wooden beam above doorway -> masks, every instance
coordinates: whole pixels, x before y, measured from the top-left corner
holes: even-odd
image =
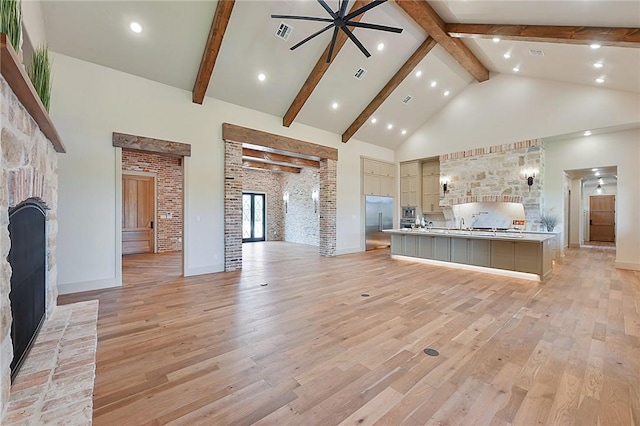
[[[112,141],[112,146],[117,147],[152,152],[169,155],[177,157],[191,157],[191,145],[183,143],[176,142],[146,137],[132,135],[121,133],[113,132]]]
[[[243,158],[249,157],[245,159],[258,159],[274,163],[286,163],[295,166],[303,166],[316,168],[320,168],[320,162],[303,158],[290,156],[247,148],[243,148],[242,153]]]
[[[223,140],[264,146],[277,150],[317,157],[321,159],[325,159],[338,160],[338,149],[316,144],[279,135],[248,128],[228,123],[222,123],[222,136]]]
[[[280,172],[296,173],[300,173],[301,168],[294,167],[268,163],[261,162],[249,160],[243,160],[242,162],[243,168],[261,169],[264,170]]]

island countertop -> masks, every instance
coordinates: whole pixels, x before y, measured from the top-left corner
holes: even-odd
[[[401,229],[391,229],[383,230],[382,232],[392,234],[409,235],[440,236],[458,238],[467,238],[509,241],[543,242],[555,238],[555,235],[550,233],[531,233],[515,231],[489,231],[434,228],[432,229],[425,228],[419,229],[412,229],[405,228]]]

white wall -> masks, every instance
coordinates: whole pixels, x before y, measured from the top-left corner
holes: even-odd
[[[192,156],[185,161],[185,273],[189,275],[223,270],[223,195],[224,143],[221,138],[221,123],[227,122],[337,148],[339,152],[337,172],[337,250],[339,254],[361,250],[363,239],[360,206],[360,154],[393,162],[394,151],[355,140],[343,145],[340,136],[296,123],[287,129],[281,126],[281,117],[272,116],[206,97],[203,106],[191,103],[192,93],[55,53],[53,64],[53,86],[51,116],[69,152],[59,157],[59,192],[58,282],[61,293],[120,285],[119,270],[119,243],[120,203],[117,199],[119,180],[119,150],[112,146],[112,135],[114,131],[192,144]]]
[[[546,155],[545,178],[545,206],[561,212],[563,204],[563,171],[608,166],[617,166],[617,181],[616,266],[640,271],[640,128],[626,131],[615,132],[559,141],[545,142]],[[578,242],[573,238],[580,234],[580,222],[573,223],[577,214],[579,218],[581,208],[580,181],[572,187],[572,199],[577,194],[577,203],[572,202],[571,244]]]

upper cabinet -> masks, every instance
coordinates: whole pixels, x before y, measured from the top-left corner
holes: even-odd
[[[362,180],[362,191],[364,195],[390,196],[395,198],[396,194],[396,164],[382,161],[362,158],[362,169],[363,173]]]
[[[413,161],[409,162],[400,163],[400,202],[401,206],[414,206],[419,207],[421,192],[421,165],[420,161]]]
[[[440,194],[441,190],[440,183],[440,173],[439,160],[436,159],[423,162],[422,165],[422,213],[441,213],[443,208],[439,206],[440,199]]]

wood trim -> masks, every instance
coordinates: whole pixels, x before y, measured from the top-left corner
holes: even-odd
[[[320,168],[320,162],[297,157],[294,157],[276,153],[267,152],[248,148],[242,148],[242,157],[248,157],[256,159],[266,160],[268,162],[287,163],[292,165]]]
[[[405,12],[434,39],[466,69],[477,81],[482,82],[489,79],[489,71],[482,63],[461,40],[449,36],[445,29],[445,24],[439,16],[427,2],[426,0],[396,0],[394,3]]]
[[[587,45],[597,41],[601,45],[621,47],[640,47],[640,28],[618,28],[596,27],[566,26],[511,25],[477,24],[446,24],[445,29],[451,37],[464,38],[475,38],[486,39],[498,36],[505,40],[530,41],[583,45]]]
[[[60,136],[34,87],[29,78],[24,68],[18,59],[14,50],[7,38],[6,34],[0,32],[0,67],[1,73],[20,102],[36,123],[44,135],[52,144],[56,152],[61,153],[65,153],[66,149]]]
[[[395,74],[384,87],[374,98],[342,135],[342,142],[346,143],[360,128],[393,92],[412,71],[426,56],[437,43],[430,37],[428,37]]]
[[[114,147],[124,148],[157,153],[180,157],[187,157],[191,156],[191,145],[183,143],[176,142],[152,138],[132,135],[121,133],[113,132],[112,143]]]
[[[209,84],[226,29],[228,25],[234,5],[235,0],[218,0],[210,30],[203,54],[194,86],[192,99],[193,103],[202,104]]]
[[[292,124],[294,120],[332,63],[326,63],[326,59],[330,46],[329,44],[320,56],[317,62],[293,101],[283,118],[283,126],[288,127]],[[343,31],[339,31],[337,35],[333,55],[333,59],[337,56],[348,38]],[[366,5],[372,1],[368,0],[357,0],[348,13],[350,13]],[[366,12],[350,20],[358,23]],[[354,27],[349,27],[352,31]]]
[[[318,157],[324,159],[338,160],[338,151],[337,149],[304,141],[240,126],[228,123],[222,123],[222,136],[224,141],[233,141],[241,143],[248,143],[258,145],[289,152]]]
[[[242,164],[244,168],[250,168],[281,172],[300,173],[301,168],[287,166],[267,163],[249,160],[243,160]]]

